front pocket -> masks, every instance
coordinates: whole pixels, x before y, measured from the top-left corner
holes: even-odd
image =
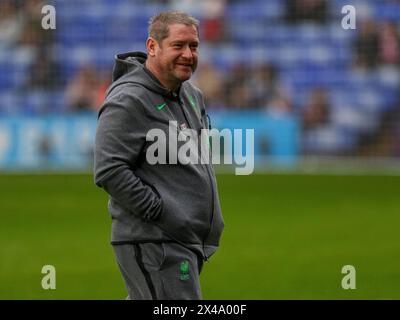
[[[174,181],[174,186],[168,186],[166,182],[163,186],[161,181],[157,186],[161,196],[162,202],[162,212],[157,219],[152,221],[159,227],[170,237],[175,241],[186,244],[202,244],[205,233],[208,232],[211,206],[208,202],[211,195],[211,190],[206,190],[201,186],[193,188],[191,178],[179,177],[180,172],[177,169],[176,177]],[[193,174],[193,179],[199,177]]]

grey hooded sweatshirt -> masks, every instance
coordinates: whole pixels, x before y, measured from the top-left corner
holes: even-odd
[[[182,83],[178,94],[167,90],[145,67],[146,54],[141,52],[131,52],[117,55],[113,73],[113,82],[109,88],[104,103],[99,112],[95,142],[94,177],[96,185],[103,188],[110,195],[108,207],[112,220],[112,244],[175,241],[195,251],[207,260],[217,249],[224,224],[220,207],[215,175],[211,164],[185,164],[181,164],[178,158],[177,164],[170,164],[167,145],[167,164],[149,164],[146,158],[146,151],[154,141],[146,141],[146,135],[150,129],[161,129],[169,142],[169,121],[175,121],[180,129],[190,128],[199,131],[209,126],[202,93],[188,81]]]

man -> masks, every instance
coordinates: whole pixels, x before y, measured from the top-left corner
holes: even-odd
[[[166,154],[167,164],[150,164],[147,160],[147,151],[153,142],[146,139],[147,133],[154,128],[165,132],[167,145],[177,137],[169,124],[176,124],[176,132],[184,132],[192,129],[198,132],[209,127],[202,93],[187,81],[196,69],[198,58],[198,21],[183,12],[164,12],[150,19],[148,38],[146,42],[147,53],[135,52],[117,55],[113,75],[113,80],[99,114],[95,145],[95,183],[106,190],[110,197],[108,208],[112,218],[112,242],[118,263],[131,299],[202,299],[199,278],[203,263],[216,251],[224,225],[220,208],[214,171],[210,164],[195,163],[183,164],[170,153]]]

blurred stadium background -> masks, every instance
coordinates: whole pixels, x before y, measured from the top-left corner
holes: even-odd
[[[0,299],[84,298],[121,299],[125,293],[109,244],[109,222],[106,210],[107,195],[94,187],[90,174],[93,158],[92,151],[97,113],[109,84],[115,53],[144,50],[148,18],[163,10],[178,9],[191,13],[201,21],[200,65],[193,81],[204,91],[214,128],[255,128],[256,173],[246,178],[220,172],[218,178],[222,204],[227,226],[220,251],[206,268],[202,280],[205,298],[214,299],[348,298],[385,299],[400,298],[400,251],[397,231],[400,209],[398,192],[400,185],[400,72],[400,1],[392,0],[248,0],[152,0],[71,0],[67,1],[17,0],[1,0],[0,5],[0,214]],[[41,266],[52,263],[57,269],[57,291],[41,290]],[[344,291],[341,287],[341,266],[353,264],[358,271],[357,290]],[[41,9],[46,3],[56,7],[56,30],[43,30]],[[343,5],[353,5],[356,10],[356,30],[342,29]]]

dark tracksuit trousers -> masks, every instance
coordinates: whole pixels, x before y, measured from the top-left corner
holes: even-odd
[[[137,300],[198,300],[202,299],[199,277],[203,264],[203,258],[191,250],[175,242],[166,242],[160,243],[148,242],[150,243],[128,244],[113,245],[114,250],[119,267],[123,276],[128,293],[128,299]]]

